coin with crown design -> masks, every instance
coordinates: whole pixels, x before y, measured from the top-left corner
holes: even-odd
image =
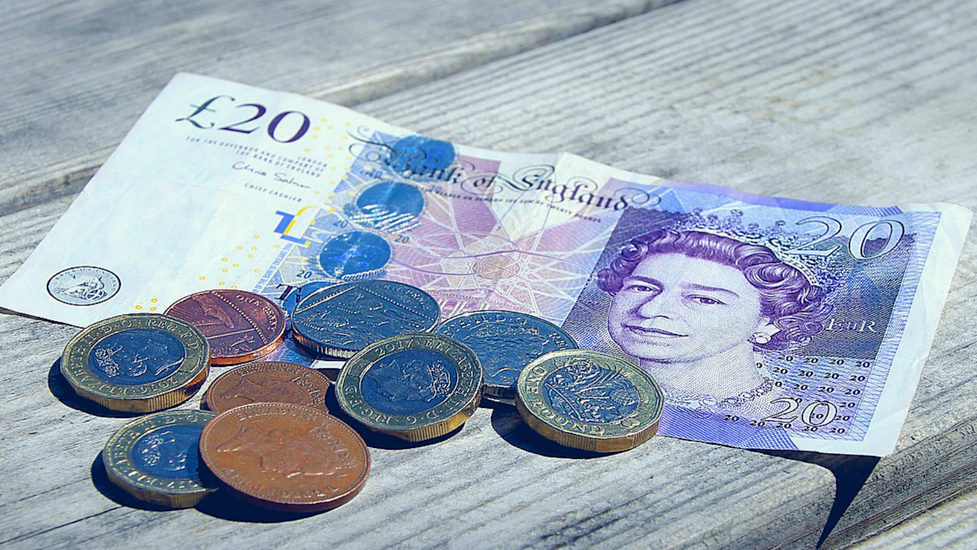
[[[522,372],[518,380],[516,406],[523,420],[537,433],[561,445],[588,451],[606,453],[628,450],[649,440],[657,431],[664,404],[664,394],[652,377],[640,368],[616,356],[588,350],[564,350],[549,353],[531,362]]]
[[[235,289],[215,289],[198,292],[177,300],[165,310],[166,314],[188,321],[201,330],[210,345],[212,365],[227,365],[247,362],[268,354],[283,344],[286,327],[286,320],[284,311],[272,301],[257,294]]]
[[[137,499],[170,508],[185,508],[194,506],[208,495],[216,491],[218,486],[215,480],[200,472],[199,453],[199,442],[202,431],[207,422],[216,416],[213,412],[196,410],[171,410],[140,417],[126,424],[111,437],[104,448],[102,456],[104,466],[111,482]]]
[[[347,361],[336,381],[336,397],[341,408],[352,418],[369,429],[413,442],[429,440],[449,433],[462,425],[477,410],[482,388],[482,371],[477,358],[470,348],[443,335],[431,333],[410,333],[389,338],[369,345]]]
[[[407,284],[383,280],[362,280],[325,287],[306,296],[294,308],[291,319],[293,337],[303,346],[319,354],[336,357],[348,358],[372,343],[404,333],[430,331],[440,319],[440,307],[433,297],[422,290]]]

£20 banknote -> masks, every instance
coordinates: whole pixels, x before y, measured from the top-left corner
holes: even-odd
[[[492,152],[425,137],[329,103],[200,76],[180,74],[165,88],[23,266],[0,287],[0,307],[80,326],[127,311],[160,312],[182,296],[208,288],[236,288],[258,292],[289,308],[305,289],[367,278],[382,278],[421,287],[439,301],[443,318],[478,310],[511,310],[534,314],[562,326],[583,347],[621,356],[653,374],[667,396],[659,434],[740,447],[881,455],[893,450],[935,331],[972,214],[954,205],[843,206],[750,195],[720,186],[688,184],[627,172],[567,154],[527,155]],[[627,406],[628,395],[593,396],[580,410]],[[278,357],[310,364],[316,359],[290,345]],[[575,383],[587,396],[588,373],[581,371]]]

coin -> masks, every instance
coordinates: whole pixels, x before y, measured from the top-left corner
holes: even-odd
[[[336,380],[336,397],[341,408],[352,418],[373,430],[414,442],[428,440],[448,433],[460,426],[472,415],[478,406],[482,385],[482,373],[476,356],[469,348],[443,335],[431,333],[411,333],[397,336],[369,345],[347,361]]]
[[[318,353],[331,356],[348,358],[371,343],[403,333],[429,331],[437,324],[440,316],[440,308],[436,301],[424,291],[406,284],[382,280],[364,280],[339,284],[318,290],[307,296],[296,306],[291,320],[294,338],[302,345]]]
[[[199,469],[199,439],[205,424],[216,415],[208,411],[190,410],[174,410],[161,412],[138,418],[128,423],[110,438],[103,451],[103,462],[110,481],[137,499],[173,508],[185,508],[194,506],[207,495],[217,490],[216,482],[201,477]]]
[[[450,318],[436,327],[433,331],[459,341],[472,349],[475,353],[483,370],[483,391],[485,397],[495,400],[510,400],[515,397],[517,380],[524,367],[533,360],[549,352],[577,348],[577,344],[571,336],[552,323],[528,314],[509,311],[490,311],[473,312]]]
[[[516,405],[520,414],[530,427],[543,436],[564,446],[596,452],[615,452],[630,449],[646,441],[656,433],[663,408],[664,395],[656,382],[643,370],[617,357],[593,351],[566,350],[549,353],[529,364],[518,377]]]
[[[66,346],[61,359],[60,371],[78,395],[110,409],[133,412],[152,412],[173,406],[186,400],[200,389],[208,373],[209,346],[203,334],[190,323],[167,315],[138,313],[116,316],[94,323],[77,334]]]
[[[290,512],[312,512],[334,508],[350,500],[363,488],[369,472],[370,456],[365,442],[353,429],[339,420],[319,410],[294,404],[257,403],[228,410],[220,414],[206,426],[201,436],[200,451],[205,464],[236,496],[263,507]]]
[[[201,330],[210,344],[212,365],[236,364],[249,361],[266,354],[277,348],[283,342],[285,331],[285,314],[278,306],[265,297],[249,292],[230,289],[216,289],[194,293],[171,304],[164,313],[190,322]]]
[[[335,282],[329,281],[313,281],[304,284],[288,293],[282,301],[282,306],[290,318],[293,313],[295,306],[305,297],[317,290],[336,284]]]
[[[223,412],[235,407],[258,402],[268,402],[289,403],[313,407],[326,412],[325,397],[331,382],[326,376],[314,369],[293,363],[276,361],[257,362],[237,367],[222,374],[210,385],[204,397],[207,408],[215,412]]]

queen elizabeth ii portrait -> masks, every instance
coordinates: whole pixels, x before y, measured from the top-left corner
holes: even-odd
[[[777,257],[770,248],[707,232],[659,229],[631,239],[607,268],[598,271],[598,287],[612,296],[608,317],[608,332],[615,343],[660,383],[671,404],[761,419],[783,408],[773,401],[784,396],[759,365],[759,356],[766,351],[785,351],[809,343],[833,308],[825,302],[825,292],[800,270]]]

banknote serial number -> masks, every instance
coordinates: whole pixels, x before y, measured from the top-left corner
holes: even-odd
[[[269,110],[266,106],[256,103],[238,103],[234,97],[226,95],[219,95],[210,98],[196,105],[189,105],[194,111],[187,116],[177,118],[174,122],[186,122],[201,130],[216,130],[250,135],[255,132],[263,129],[272,140],[281,143],[293,143],[305,136],[311,126],[311,119],[301,111],[289,110],[271,115],[269,121],[265,122]]]

